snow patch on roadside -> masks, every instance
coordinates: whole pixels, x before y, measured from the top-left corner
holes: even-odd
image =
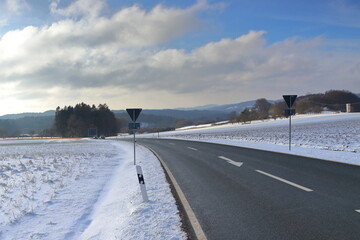
[[[80,237],[79,239],[117,239],[117,235],[124,239],[186,239],[185,233],[181,231],[180,218],[175,200],[170,191],[170,187],[167,181],[159,162],[154,155],[142,146],[137,146],[137,164],[142,166],[145,181],[149,198],[149,202],[144,203],[142,200],[135,167],[132,161],[133,157],[132,148],[132,144],[122,142],[124,151],[126,151],[126,158],[130,160],[121,165],[116,171],[115,175],[109,183],[108,190],[102,199],[96,207],[92,217],[92,222]]]
[[[292,146],[291,150],[290,152],[287,145],[278,145],[266,143],[252,142],[240,141],[234,140],[212,139],[208,139],[206,140],[195,140],[198,141],[207,142],[235,146],[249,148],[282,153],[313,158],[317,158],[317,159],[330,161],[343,163],[360,166],[360,154],[358,153],[339,151],[333,151],[321,149],[313,148],[306,148],[302,147]]]
[[[169,138],[217,143],[284,153],[304,156],[344,163],[356,165],[360,165],[360,113],[329,113],[317,115],[297,115],[292,118],[292,144],[291,151],[288,150],[289,134],[289,119],[283,119],[259,121],[255,121],[250,124],[235,123],[198,129],[193,129],[173,131],[160,133],[161,138]],[[157,137],[153,134],[144,134],[140,137]]]
[[[149,202],[143,204],[135,168],[133,164],[132,144],[118,141],[79,139],[77,140],[48,140],[0,141],[0,240],[31,239],[147,239],[186,239],[186,235],[181,229],[181,222],[176,204],[160,164],[156,158],[150,151],[139,146],[137,150],[137,161],[142,166],[148,190]]]

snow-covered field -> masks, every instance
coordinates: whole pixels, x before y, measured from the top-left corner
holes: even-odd
[[[288,151],[289,137],[289,119],[282,119],[262,121],[257,121],[250,124],[243,124],[239,123],[216,126],[206,126],[199,128],[160,133],[161,137],[211,142],[239,146],[254,148],[272,151],[288,153],[353,164],[360,165],[360,113],[330,113],[318,115],[298,115],[292,118],[292,152]],[[157,135],[146,134],[142,137],[156,137]]]
[[[146,149],[140,146],[137,149],[137,161],[142,167],[150,201],[143,204],[133,159],[132,144],[120,141],[83,139],[79,140],[24,140],[0,141],[0,239],[171,239],[186,239],[186,234],[182,231],[178,210],[162,169],[156,157]],[[308,116],[296,116],[293,120],[293,145],[291,153],[353,164],[360,165],[360,113],[350,114],[331,114]],[[161,137],[188,139],[255,148],[288,153],[288,119],[243,124],[232,124],[162,133]],[[157,137],[157,135],[145,134],[139,137]]]
[[[150,239],[186,239],[186,234],[182,232],[178,210],[162,169],[157,159],[147,150],[141,147],[137,147],[138,164],[142,166],[150,200],[147,204],[142,202],[137,176],[133,160],[132,145],[124,142],[101,140],[84,140],[66,140],[0,141],[0,239]]]

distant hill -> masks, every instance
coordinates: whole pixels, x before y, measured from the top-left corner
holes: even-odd
[[[251,100],[253,101],[247,101],[233,104],[215,105],[208,105],[196,107],[188,108],[183,108],[180,110],[204,110],[217,112],[221,112],[230,113],[236,111],[234,112],[240,113],[246,108],[250,108],[255,104],[256,100]],[[267,100],[268,102],[273,103],[282,100]]]
[[[211,107],[205,110],[219,111],[228,112],[226,113],[234,112],[234,111],[238,113],[242,112],[245,108],[250,108],[254,105],[256,101],[254,100],[250,101],[242,102],[239,103],[233,104],[220,105]]]
[[[175,110],[179,110],[185,111],[198,110],[203,110],[217,112],[222,112],[229,113],[234,111],[238,113],[239,113],[245,109],[246,108],[251,108],[254,104],[257,101],[253,100],[251,101],[249,101],[232,104],[217,105],[215,104],[201,106],[186,108],[179,108]]]
[[[28,113],[10,114],[5,115],[1,116],[0,115],[0,119],[18,119],[26,117],[38,117],[53,116],[55,115],[55,111],[54,110],[50,110],[42,113],[28,112]]]
[[[14,119],[0,119],[0,137],[9,136],[18,136],[22,134],[34,133],[38,133],[44,131],[45,129],[49,129],[53,126],[54,120],[54,116],[27,116],[22,118]]]
[[[172,127],[177,119],[184,119],[192,121],[195,124],[200,122],[217,121],[221,121],[229,118],[227,112],[221,111],[199,110],[181,110],[169,109],[157,110],[151,109],[153,110],[144,109],[139,117],[138,121],[142,123],[142,127],[156,128],[154,127]],[[130,120],[129,116],[125,110],[114,110],[115,115]]]
[[[190,108],[168,109],[144,109],[141,114],[138,120],[141,124],[142,128],[168,128],[174,127],[176,121],[183,120],[191,121],[192,124],[199,124],[203,123],[227,120],[229,117],[229,113],[234,111],[240,113],[243,109],[252,107],[256,100],[233,104],[217,105],[207,105]],[[16,135],[20,133],[37,132],[41,132],[42,130],[51,128],[54,122],[55,114],[55,110],[51,110],[41,113],[32,113],[8,114],[0,117],[0,130],[4,128],[8,135]],[[131,120],[125,110],[112,110],[116,116],[125,119],[124,125],[127,127],[126,121]]]
[[[207,105],[193,107],[183,108],[177,108],[173,110],[186,110],[184,111],[191,110],[207,110],[213,107],[216,107],[220,105],[214,104],[211,104]]]
[[[192,124],[202,123],[227,120],[230,113],[235,111],[238,114],[242,112],[245,108],[251,108],[256,101],[252,100],[233,104],[215,105],[208,105],[189,108],[167,109],[144,109],[138,120],[143,128],[173,127],[177,120],[187,120],[192,122]],[[41,113],[29,113],[11,114],[0,116],[0,133],[6,131],[8,135],[11,134],[27,133],[31,131],[41,132],[42,130],[51,128],[54,122],[55,114],[55,110],[51,110]],[[130,119],[126,111],[124,110],[113,110],[116,116],[123,118],[123,124],[126,128],[127,123]],[[271,103],[277,102],[282,100],[267,100]],[[360,93],[354,95],[360,97]],[[301,98],[300,96],[298,102],[300,102]]]
[[[190,121],[194,124],[212,121],[220,121],[228,119],[228,113],[223,111],[201,110],[183,110],[165,109],[151,110],[144,109],[138,120],[142,124],[142,128],[157,128],[162,127],[164,128],[173,127],[175,122],[180,119],[185,119]],[[55,111],[53,110],[40,113],[31,113],[11,114],[0,116],[0,138],[2,134],[8,136],[17,136],[21,134],[26,134],[30,132],[40,132],[46,129],[50,129],[53,125],[55,117]],[[126,110],[113,110],[116,116],[121,117],[126,120],[130,120]]]

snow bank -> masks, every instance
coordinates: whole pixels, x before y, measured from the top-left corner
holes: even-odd
[[[239,146],[286,153],[299,155],[334,161],[358,165],[360,165],[360,113],[330,113],[318,115],[298,115],[292,118],[292,152],[288,151],[289,133],[289,120],[285,119],[258,121],[253,122],[250,124],[229,124],[199,129],[195,129],[161,133],[161,137],[211,142]],[[149,133],[148,135],[142,135],[142,137],[155,137]]]
[[[180,217],[169,187],[162,169],[157,160],[149,151],[138,147],[138,162],[142,165],[150,201],[143,204],[133,161],[131,144],[110,141],[82,139],[78,140],[1,141],[0,146],[0,239],[140,239],[185,239],[186,235],[181,230]]]
[[[103,198],[96,207],[94,212],[91,218],[92,222],[80,237],[79,239],[179,239],[186,239],[185,233],[180,230],[180,219],[175,201],[171,194],[169,185],[167,182],[159,162],[153,154],[143,147],[137,147],[137,164],[143,167],[144,178],[147,188],[149,202],[143,204],[139,188],[137,177],[136,170],[133,164],[132,144],[121,143],[128,146],[124,146],[123,150],[126,151],[128,161],[120,166],[117,170],[113,178],[108,184],[106,193]]]
[[[314,148],[309,148],[294,146],[293,145],[290,152],[288,146],[289,145],[279,145],[266,143],[256,142],[250,142],[234,140],[218,139],[209,139],[205,140],[196,140],[199,141],[208,142],[228,145],[249,148],[282,153],[307,157],[330,161],[343,163],[360,166],[360,153],[327,150]]]

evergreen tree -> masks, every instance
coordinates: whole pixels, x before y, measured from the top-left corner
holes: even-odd
[[[97,128],[99,136],[100,135],[108,136],[112,135],[116,135],[117,131],[117,122],[114,114],[110,110],[106,104],[101,104],[96,108],[94,105],[90,106],[84,103],[80,103],[74,107],[68,106],[70,107],[65,106],[62,110],[59,106],[56,110],[55,123],[55,128],[57,133],[63,137],[86,137],[88,133],[88,128]]]

